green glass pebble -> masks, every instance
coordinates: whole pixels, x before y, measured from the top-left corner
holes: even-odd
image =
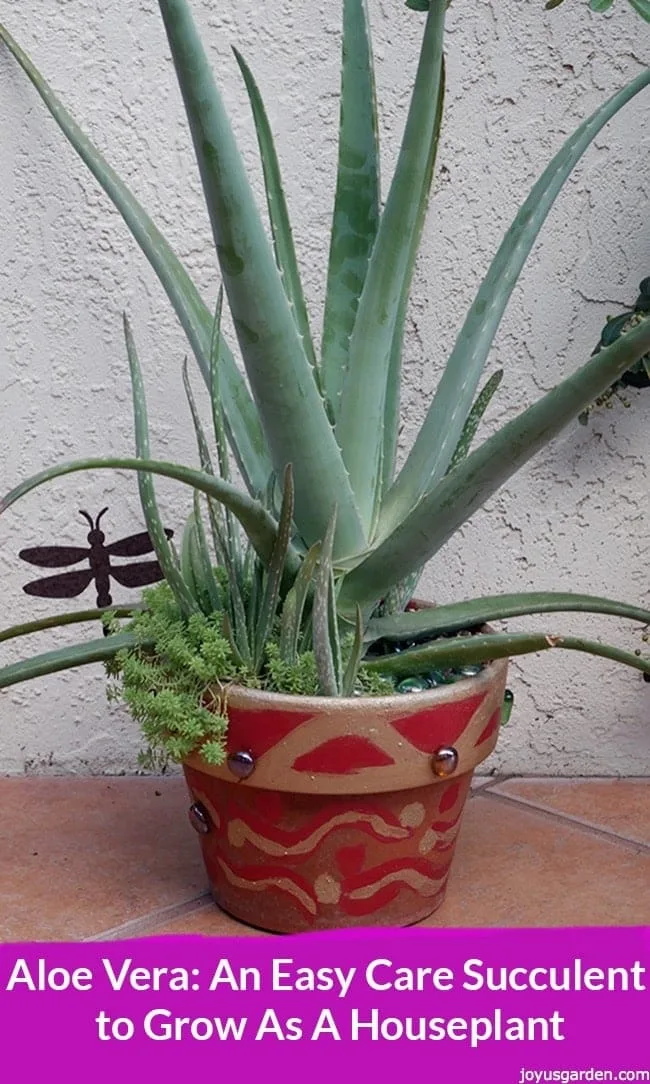
[[[414,693],[425,691],[430,687],[426,678],[414,677],[410,677],[404,679],[397,684],[396,688],[396,692],[401,694]]]
[[[428,683],[431,688],[449,684],[453,681],[453,678],[449,678],[449,671],[434,670],[427,675],[427,679]]]
[[[509,721],[512,711],[514,703],[514,694],[510,689],[506,689],[505,691],[503,704],[501,712],[501,717],[500,722],[501,726],[505,726]]]

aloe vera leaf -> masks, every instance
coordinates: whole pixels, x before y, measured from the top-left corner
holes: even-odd
[[[294,664],[297,658],[298,645],[305,607],[311,588],[314,574],[320,554],[321,548],[320,543],[316,543],[308,551],[303,560],[292,587],[287,594],[283,605],[281,621],[280,646],[281,657],[287,662]]]
[[[432,143],[442,91],[442,58],[445,0],[432,0],[426,22],[414,88],[395,173],[391,184],[367,271],[349,347],[349,359],[336,431],[365,529],[369,531],[373,522],[377,492],[380,484],[385,402],[396,321],[401,307],[404,281],[411,271],[411,240],[421,224],[421,196],[428,177]]]
[[[197,602],[175,559],[167,538],[158,507],[152,477],[141,470],[138,474],[138,486],[144,518],[162,572],[174,595],[181,611],[185,617],[197,611]],[[144,460],[150,458],[149,432],[146,401],[141,370],[134,339],[128,318],[124,313],[124,331],[131,375],[136,451],[138,458]]]
[[[362,614],[360,609],[357,605],[355,617],[355,630],[354,639],[343,677],[342,682],[342,696],[349,697],[352,695],[364,652],[364,638]]]
[[[189,376],[187,359],[185,357],[182,368],[182,375],[184,388],[190,411],[195,432],[200,465],[202,470],[207,473],[214,474],[210,450],[201,420]]]
[[[228,578],[227,604],[230,610],[231,622],[232,642],[237,645],[238,656],[245,660],[247,666],[252,664],[252,656],[250,646],[247,617],[241,590],[241,585],[245,578],[246,570],[240,573],[239,567],[236,563],[228,541],[224,536],[221,522],[217,516],[213,503],[209,501],[209,512],[213,536],[216,539],[222,562]]]
[[[515,217],[486,275],[464,322],[422,426],[407,460],[385,500],[380,522],[380,533],[384,535],[403,520],[425,492],[444,476],[458,442],[496,332],[510,297],[539,232],[555,200],[573,169],[599,131],[621,108],[650,83],[650,68],[607,101],[574,132],[544,171]]]
[[[443,115],[445,84],[445,66],[443,57],[441,73],[441,84],[437,105],[437,112],[432,132],[426,169],[421,179],[418,213],[414,228],[409,238],[409,257],[402,285],[400,301],[394,328],[386,391],[381,468],[381,487],[377,497],[381,500],[392,484],[394,474],[400,423],[402,368],[402,356],[404,341],[404,332],[413,275],[428,207],[438,148]],[[379,509],[377,500],[376,516]]]
[[[156,273],[189,340],[206,383],[209,375],[209,348],[212,320],[210,313],[183,265],[163,235],[121,179],[78,125],[26,54],[4,27],[0,24],[0,38],[28,77],[55,121],[121,215],[136,241]],[[251,492],[260,487],[271,469],[260,422],[253,401],[229,349],[224,345],[224,391],[230,443],[247,486]]]
[[[368,624],[365,639],[370,642],[383,638],[400,641],[427,635],[435,636],[444,635],[483,625],[487,622],[534,614],[557,612],[583,612],[603,614],[650,624],[650,610],[603,597],[563,592],[525,592],[489,596],[373,619]]]
[[[490,377],[477,397],[465,423],[459,441],[448,468],[448,472],[454,469],[467,456],[481,421],[493,397],[501,383],[503,376],[503,370],[499,370]]]
[[[195,543],[194,539],[195,529],[194,515],[190,514],[186,521],[182,535],[180,557],[180,570],[184,581],[188,588],[195,603],[195,612],[200,611],[205,612],[205,595],[195,574]]]
[[[331,639],[330,604],[332,569],[332,555],[336,521],[336,508],[332,515],[322,546],[316,575],[312,615],[313,647],[319,683],[319,694],[325,696],[340,696]]]
[[[108,458],[92,458],[64,463],[44,470],[22,481],[0,500],[0,515],[19,499],[39,486],[60,477],[80,471],[100,469],[126,470],[151,473],[181,482],[228,506],[241,524],[263,562],[270,560],[277,533],[277,524],[260,503],[221,479],[181,465],[159,461],[122,457]],[[300,555],[292,548],[288,555],[289,571],[297,572],[300,564]]]
[[[267,567],[266,584],[256,625],[254,641],[254,666],[257,671],[263,661],[265,646],[271,633],[276,614],[287,553],[290,542],[294,509],[294,492],[291,466],[285,469],[283,484],[283,496],[276,540],[270,562]]]
[[[339,695],[341,695],[342,687],[343,670],[340,629],[339,624],[343,624],[344,618],[339,619],[337,611],[337,586],[333,569],[330,569],[330,586],[328,596],[329,635],[336,686]]]
[[[634,9],[645,21],[650,22],[650,4],[649,0],[629,0],[629,2]]]
[[[333,505],[338,504],[337,553],[359,552],[364,546],[364,535],[346,469],[293,317],[222,100],[212,75],[186,0],[158,0],[185,105],[223,279],[244,362],[276,471],[282,472],[288,462],[293,465],[296,496],[296,527],[308,544],[323,536]]]
[[[380,181],[377,113],[372,51],[366,0],[344,0],[339,137],[337,180],[331,234],[322,344],[321,374],[323,386],[334,420],[338,417],[351,337],[369,260],[379,224]]]
[[[418,582],[423,571],[419,569],[408,576],[393,587],[387,593],[383,601],[383,608],[384,612],[387,616],[393,614],[401,614],[407,604],[412,598]]]
[[[188,371],[187,358],[183,365],[183,383],[190,410],[195,431],[201,469],[206,473],[214,474],[212,459],[192,388]],[[222,563],[224,550],[226,544],[224,536],[225,529],[224,510],[221,505],[212,502],[211,507],[213,513],[211,517],[212,535],[216,558],[218,563]]]
[[[555,648],[561,648],[580,651],[612,660],[649,674],[650,670],[650,657],[645,657],[605,644],[571,636],[562,636],[538,633],[493,633],[454,639],[445,639],[423,647],[410,649],[394,655],[387,655],[363,661],[364,669],[397,678],[425,673],[441,665],[477,664],[496,659],[535,653]]]
[[[259,88],[247,63],[239,51],[233,46],[233,51],[245,83],[253,114],[264,175],[268,212],[271,225],[276,263],[281,275],[284,287],[307,357],[315,370],[316,359],[292,233],[290,218],[286,201],[277,154],[272,133],[263,101]]]
[[[223,304],[223,286],[219,291],[213,324],[210,348],[210,365],[209,384],[213,425],[220,475],[226,481],[230,481],[230,469],[220,385],[220,374],[223,343],[221,328]],[[239,576],[241,569],[241,550],[239,536],[230,510],[226,507],[223,511],[229,556]]]
[[[221,620],[222,631],[230,646],[236,666],[242,668],[247,665],[239,650],[236,638],[234,632],[231,619],[228,612],[224,612]]]
[[[393,586],[424,565],[474,513],[497,490],[640,357],[650,349],[650,317],[596,354],[580,368],[485,441],[424,497],[409,516],[346,577],[339,602],[349,609],[358,602],[363,607],[375,599],[383,597]]]
[[[125,631],[106,637],[60,648],[33,656],[0,669],[0,689],[36,678],[64,670],[95,663],[110,661],[122,650],[153,647],[155,643],[143,639]]]
[[[222,398],[220,384],[220,374],[223,344],[223,339],[221,329],[223,305],[223,287],[220,287],[214,316],[210,347],[210,360],[209,385],[214,433],[218,456],[221,477],[226,481],[230,481],[230,466],[226,441]]]
[[[264,590],[265,570],[259,561],[254,561],[246,581],[250,584],[246,612],[247,627],[249,640],[251,644],[255,644],[255,633],[262,597]]]
[[[117,619],[130,617],[144,609],[144,605],[136,604],[128,606],[98,608],[55,615],[16,625],[0,631],[0,643],[15,638],[36,633],[48,629],[62,627],[72,624],[89,622],[103,619],[109,616]]]
[[[199,494],[195,490],[193,498],[194,540],[193,560],[195,567],[195,579],[200,585],[203,593],[207,598],[208,606],[205,611],[208,614],[216,610],[223,610],[224,604],[221,589],[215,575],[202,516]]]

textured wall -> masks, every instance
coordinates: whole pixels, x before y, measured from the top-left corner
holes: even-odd
[[[186,344],[159,286],[119,217],[62,137],[24,77],[4,53],[0,57],[0,361],[2,489],[57,459],[132,449],[129,385],[119,317],[125,307],[131,312],[147,377],[155,450],[160,456],[195,461],[179,376]],[[548,15],[539,0],[455,0],[449,12],[447,108],[436,193],[428,220],[409,324],[403,445],[411,440],[450,344],[502,232],[543,165],[577,123],[649,61],[650,30],[620,1],[609,18],[590,16],[583,0],[572,0]],[[587,429],[574,425],[478,513],[426,573],[426,593],[439,600],[510,589],[565,588],[648,602],[648,433],[650,394],[631,395],[633,408],[599,412]],[[0,16],[165,230],[213,303],[218,285],[206,220],[155,0],[0,0]],[[644,93],[600,135],[582,162],[549,219],[501,327],[491,361],[507,373],[486,429],[511,417],[587,356],[607,315],[634,299],[639,280],[650,271],[647,201],[650,92]],[[259,190],[260,178],[248,108],[229,45],[237,42],[259,78],[277,138],[310,305],[319,323],[336,150],[339,2],[194,0],[197,13]],[[650,773],[650,687],[635,674],[601,660],[559,652],[514,663],[511,678],[517,709],[489,766],[497,770],[568,774]],[[0,697],[0,771],[133,772],[139,737],[123,713],[106,705],[100,667],[15,687]],[[0,519],[0,626],[48,612],[53,606],[21,594],[31,570],[16,558],[19,547],[50,541],[82,543],[86,532],[77,510],[111,506],[105,529],[115,537],[141,527],[134,476],[73,476],[31,495]],[[386,178],[391,174],[414,66],[420,21],[397,0],[371,0]],[[632,649],[641,641],[625,621],[569,618],[510,623],[610,636]],[[188,505],[180,487],[159,485],[166,521],[179,531]],[[3,660],[18,656],[26,641],[2,650]],[[49,637],[52,645],[75,638],[66,631]],[[94,604],[91,589],[79,604]]]

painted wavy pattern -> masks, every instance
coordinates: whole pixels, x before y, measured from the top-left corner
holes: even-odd
[[[377,894],[382,889],[391,884],[404,885],[420,895],[426,898],[436,895],[439,890],[439,881],[446,871],[436,871],[436,877],[426,876],[410,865],[406,867],[388,874],[363,887],[351,891],[347,894],[351,900],[360,899],[369,899]]]
[[[375,914],[394,900],[405,888],[430,903],[443,893],[449,867],[447,860],[437,868],[430,863],[413,860],[398,859],[378,866],[362,875],[342,883],[329,876],[331,892],[329,901],[321,899],[310,883],[291,871],[276,869],[272,866],[232,868],[218,855],[216,860],[223,876],[234,889],[247,893],[276,892],[289,895],[311,925],[322,907],[329,902],[347,914],[359,916]]]
[[[346,898],[341,905],[341,909],[349,918],[359,918],[379,916],[392,903],[398,898],[402,889],[399,883],[393,882],[380,889],[371,898],[359,899],[352,899]],[[424,914],[428,914],[435,910],[444,895],[444,885],[439,888],[437,895],[428,898]]]
[[[234,871],[222,858],[218,857],[217,862],[223,874],[229,883],[235,888],[250,892],[278,891],[290,895],[307,917],[311,919],[316,916],[318,908],[317,902],[307,883],[287,871],[278,872],[272,869],[258,870]]]
[[[342,828],[352,827],[381,841],[400,841],[408,838],[411,833],[408,828],[389,823],[380,813],[365,813],[354,809],[330,817],[314,829],[310,824],[307,834],[290,833],[295,838],[291,844],[285,839],[289,833],[279,832],[275,838],[256,830],[242,818],[235,818],[229,822],[227,831],[230,844],[236,847],[242,847],[248,843],[263,853],[275,857],[286,857],[292,855],[309,856],[332,833]]]

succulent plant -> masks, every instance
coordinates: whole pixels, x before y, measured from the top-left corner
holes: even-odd
[[[646,21],[650,22],[650,0],[628,0],[633,9]],[[604,12],[608,10],[613,6],[614,0],[589,0],[589,7],[592,11],[599,12]],[[565,0],[547,0],[545,7],[548,11],[556,8],[562,4]]]
[[[645,354],[639,359],[602,393],[591,406],[585,409],[579,416],[580,423],[584,425],[588,424],[592,410],[602,406],[611,407],[613,398],[618,398],[627,408],[631,405],[629,400],[623,396],[623,390],[628,388],[645,389],[650,388],[650,354]],[[613,317],[608,316],[593,354],[596,354],[633,328],[639,325],[650,314],[650,277],[645,277],[640,284],[638,297],[633,308]]]
[[[216,455],[201,427],[187,370],[185,380],[199,447],[200,470],[151,458],[143,380],[131,326],[124,320],[133,389],[137,454],[57,464],[18,484],[0,503],[0,513],[37,486],[77,470],[118,469],[137,471],[146,523],[178,611],[186,622],[217,613],[236,657],[254,673],[264,665],[264,646],[275,636],[281,658],[290,663],[305,646],[313,651],[322,695],[349,695],[359,672],[412,676],[434,669],[559,647],[588,651],[650,673],[649,658],[577,637],[486,631],[485,623],[531,613],[589,610],[650,624],[650,612],[636,605],[566,592],[513,594],[479,598],[427,609],[408,607],[423,567],[493,493],[650,349],[650,321],[645,319],[596,354],[472,451],[476,430],[503,374],[482,382],[494,335],[531,248],[558,193],[595,135],[631,99],[650,83],[650,71],[644,71],[581,124],[549,164],[514,217],[459,332],[417,438],[401,469],[396,469],[402,350],[407,304],[432,181],[443,112],[445,0],[408,4],[424,14],[420,58],[394,175],[382,205],[372,53],[365,0],[344,0],[339,157],[320,349],[305,303],[273,138],[259,90],[243,56],[234,52],[250,98],[263,166],[272,239],[268,235],[186,0],[158,0],[193,139],[223,283],[216,314],[208,310],[189,275],[151,219],[79,127],[7,30],[0,26],[0,37],[36,88],[55,120],[120,212],[157,273],[190,342],[211,399]],[[67,667],[108,660],[143,644],[128,627],[97,639],[30,658],[0,670],[0,687]],[[155,499],[154,476],[172,478],[194,489],[194,506],[178,556],[163,531]],[[221,300],[228,302],[246,375],[241,374],[221,327]],[[70,614],[6,630],[0,640],[77,619]],[[247,488],[237,489],[230,476],[231,455]]]

